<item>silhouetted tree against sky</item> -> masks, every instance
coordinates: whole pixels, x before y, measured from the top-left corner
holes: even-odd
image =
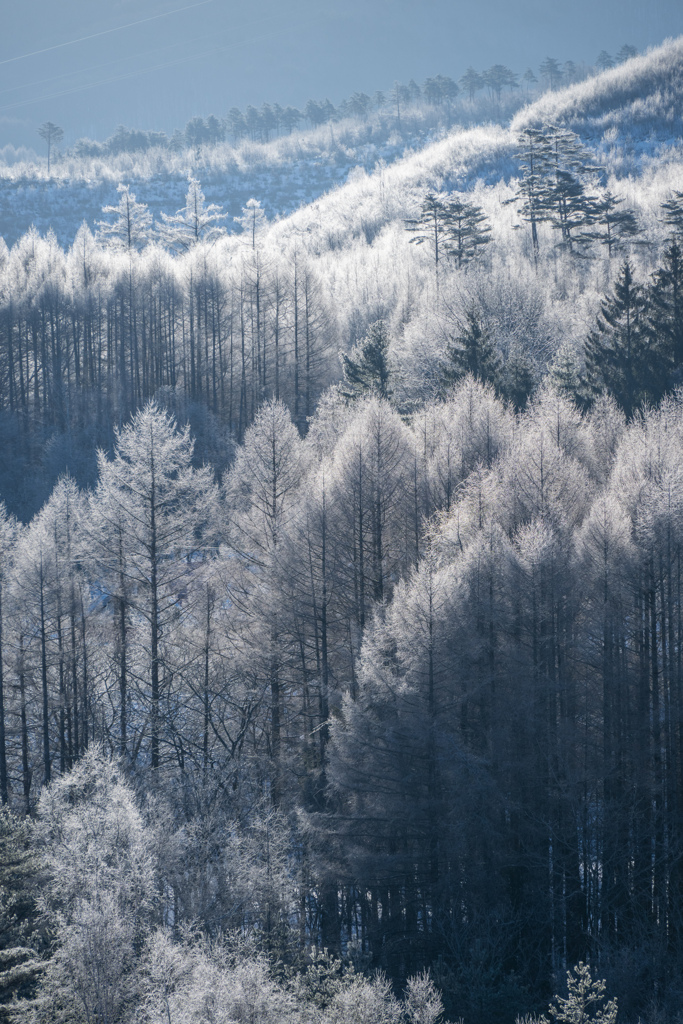
[[[64,136],[64,132],[62,128],[50,121],[41,125],[38,131],[39,135],[47,145],[47,171],[49,176],[52,149],[62,141]]]

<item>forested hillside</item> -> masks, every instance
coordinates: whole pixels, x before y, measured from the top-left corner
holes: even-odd
[[[244,202],[235,233],[192,176],[181,208],[156,217],[125,182],[94,228],[82,225],[68,249],[34,229],[0,252],[0,802],[0,1014],[18,1021],[206,1021],[437,1024],[442,1014],[476,1024],[542,1013],[569,978],[569,1002],[552,1004],[558,1024],[583,1020],[576,1007],[606,994],[579,965],[589,964],[626,1021],[676,1021],[683,993],[683,474],[683,176],[676,128],[683,43],[678,40],[591,80],[541,98],[512,123],[461,130],[347,183],[283,219],[269,222],[257,197]],[[638,103],[659,114],[649,140],[637,124]],[[602,1024],[614,1024],[616,1007],[607,1003]]]

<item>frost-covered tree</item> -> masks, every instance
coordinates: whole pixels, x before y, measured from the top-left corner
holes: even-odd
[[[29,1014],[34,1008],[33,999],[45,966],[41,958],[50,939],[48,931],[40,921],[40,886],[43,881],[43,867],[32,843],[31,821],[4,807],[0,811],[0,1021],[9,1024],[17,1012]]]
[[[45,1020],[77,1019],[113,1022],[119,1019],[136,994],[135,950],[142,942],[156,901],[153,843],[120,766],[95,747],[91,747],[76,767],[53,782],[41,795],[36,836],[49,874],[43,898],[56,924],[58,944],[43,981],[38,1013]]]
[[[5,806],[9,800],[7,760],[6,719],[5,647],[6,638],[3,628],[3,615],[6,615],[5,594],[10,582],[14,549],[18,534],[18,526],[13,517],[9,516],[4,503],[0,503],[0,802]]]
[[[158,230],[162,243],[172,250],[179,252],[187,251],[200,242],[214,242],[225,233],[225,229],[220,226],[219,222],[227,217],[217,204],[207,204],[198,179],[189,177],[185,206],[174,215],[162,214],[162,222]]]
[[[444,247],[447,254],[453,258],[459,269],[467,265],[483,253],[484,248],[491,242],[490,220],[480,207],[457,194],[451,194],[447,202],[448,220],[447,238]]]
[[[136,744],[137,748],[144,732],[149,736],[149,763],[152,769],[160,768],[163,725],[163,702],[171,699],[174,622],[181,616],[194,574],[214,539],[215,494],[212,473],[208,468],[194,469],[192,465],[193,446],[188,427],[179,431],[173,418],[150,403],[117,433],[113,460],[99,453],[99,480],[93,500],[95,521],[103,536],[113,541],[108,552],[101,541],[97,558],[114,580],[124,578],[121,585],[127,587],[124,600],[137,620],[135,635],[135,663],[129,667],[136,681],[137,729],[142,731]]]
[[[590,967],[581,961],[567,975],[568,997],[556,996],[549,1008],[550,1016],[559,1024],[616,1024],[617,1016],[617,1003],[616,999],[606,1000],[606,981],[592,981]]]
[[[430,192],[424,197],[419,215],[414,218],[407,219],[405,223],[407,231],[411,233],[410,242],[419,245],[426,243],[431,252],[437,283],[439,279],[439,264],[443,257],[444,247],[449,225],[449,218],[445,196]]]
[[[256,238],[258,233],[263,229],[266,222],[266,215],[259,200],[251,198],[243,208],[240,216],[233,219],[241,226],[243,233],[250,243],[252,248],[256,248]]]
[[[98,237],[104,242],[114,248],[130,254],[141,251],[151,240],[152,218],[146,204],[138,202],[128,185],[119,184],[116,189],[120,196],[119,201],[116,205],[107,205],[102,208],[102,213],[111,215],[116,219],[98,221]]]
[[[231,600],[241,612],[244,630],[239,644],[260,689],[267,689],[269,746],[272,760],[271,796],[276,807],[282,798],[283,733],[285,728],[285,681],[283,677],[283,616],[291,612],[277,599],[286,583],[281,575],[281,547],[296,507],[295,497],[305,471],[307,455],[288,412],[281,402],[272,401],[264,404],[246,434],[226,483],[226,496],[229,518],[227,538],[234,562],[234,572],[229,556],[225,568]]]
[[[615,197],[609,190],[605,190],[600,196],[590,201],[591,205],[591,214],[590,219],[593,223],[593,231],[589,225],[587,234],[589,238],[596,241],[606,248],[608,259],[623,249],[629,241],[638,237],[640,230],[636,216],[631,209],[620,209],[624,199]],[[595,230],[596,225],[600,227],[599,231]]]

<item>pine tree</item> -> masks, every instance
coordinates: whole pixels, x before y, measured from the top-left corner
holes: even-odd
[[[631,266],[628,260],[623,264],[612,294],[602,302],[596,325],[585,343],[585,357],[588,383],[594,395],[604,390],[615,396],[629,419],[643,403],[658,401],[662,394],[664,376],[661,355],[648,337],[646,329],[646,317],[647,305],[643,287],[634,281]]]
[[[638,55],[638,51],[637,48],[629,44],[624,44],[619,49],[616,56],[617,63],[620,64]]]
[[[446,202],[446,213],[447,219],[446,236],[443,246],[445,252],[456,261],[460,269],[478,257],[491,240],[490,221],[483,211],[478,205],[452,195]]]
[[[596,67],[601,71],[609,70],[615,66],[615,60],[608,52],[603,49],[599,54],[596,60]]]
[[[476,71],[473,67],[469,66],[463,76],[460,78],[459,83],[463,90],[467,92],[470,101],[472,101],[476,92],[481,90],[484,86],[484,80],[481,74]]]
[[[50,171],[51,153],[52,147],[62,141],[64,134],[63,129],[54,123],[47,121],[37,130],[39,135],[47,143],[47,171],[49,176]]]
[[[558,60],[548,56],[542,63],[539,68],[541,76],[546,79],[552,91],[562,82],[562,70]]]
[[[370,326],[364,339],[352,351],[350,355],[342,354],[343,381],[340,389],[342,394],[349,400],[355,400],[370,394],[388,400],[392,394],[388,356],[389,339],[385,321],[379,320]]]
[[[525,82],[527,95],[533,85],[538,84],[538,80],[536,76],[531,68],[527,68],[523,75],[523,81]]]
[[[517,85],[517,76],[508,68],[500,64],[497,64],[483,72],[482,78],[491,93],[499,103],[503,87],[508,87],[511,89]]]
[[[419,216],[405,221],[406,228],[412,235],[410,242],[419,245],[427,243],[432,250],[437,286],[439,282],[439,264],[443,254],[445,238],[449,224],[449,216],[446,197],[442,194],[428,192],[423,201]]]
[[[427,243],[432,247],[437,285],[439,281],[439,266],[445,256],[451,257],[457,261],[458,267],[462,267],[476,258],[480,251],[492,240],[488,219],[480,207],[458,194],[451,195],[428,193],[423,202],[420,216],[406,221],[406,229],[414,235],[409,241],[419,244]]]
[[[590,225],[587,231],[581,232],[581,240],[595,241],[607,249],[608,260],[622,249],[629,240],[637,238],[640,232],[636,217],[632,210],[619,208],[624,201],[623,198],[617,198],[608,190],[604,190],[599,197],[589,200],[591,207]],[[595,230],[598,226],[603,230]]]
[[[594,219],[593,205],[585,190],[584,181],[585,175],[593,169],[587,162],[587,154],[576,133],[554,125],[545,125],[544,132],[549,148],[547,171],[543,183],[542,204],[545,208],[547,218],[553,227],[560,232],[562,244],[571,252],[579,229],[589,227]]]

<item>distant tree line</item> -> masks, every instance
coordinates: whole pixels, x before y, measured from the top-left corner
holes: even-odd
[[[303,125],[314,127],[349,118],[365,121],[373,114],[379,115],[393,113],[400,125],[402,115],[417,107],[425,106],[442,111],[450,124],[452,103],[460,96],[474,102],[476,94],[485,90],[490,100],[500,102],[503,91],[524,87],[527,93],[538,85],[539,79],[529,67],[521,77],[505,65],[496,64],[480,72],[470,66],[457,81],[443,74],[427,78],[421,86],[412,79],[407,85],[398,82],[387,92],[377,91],[372,97],[363,92],[356,92],[335,107],[330,101],[309,99],[301,109],[276,103],[263,103],[259,108],[249,104],[244,111],[232,106],[225,117],[194,117],[169,137],[165,132],[131,129],[120,124],[113,135],[102,143],[80,138],[73,148],[77,155],[119,154],[126,152],[143,152],[156,146],[177,150],[194,149],[230,140],[236,145],[245,139],[266,143],[272,138],[287,134]],[[539,67],[540,81],[545,88],[553,89],[585,79],[594,69],[578,66],[571,60],[563,62],[548,56]],[[614,58],[602,50],[596,61],[594,68],[601,72],[638,54],[634,47],[624,44]]]

